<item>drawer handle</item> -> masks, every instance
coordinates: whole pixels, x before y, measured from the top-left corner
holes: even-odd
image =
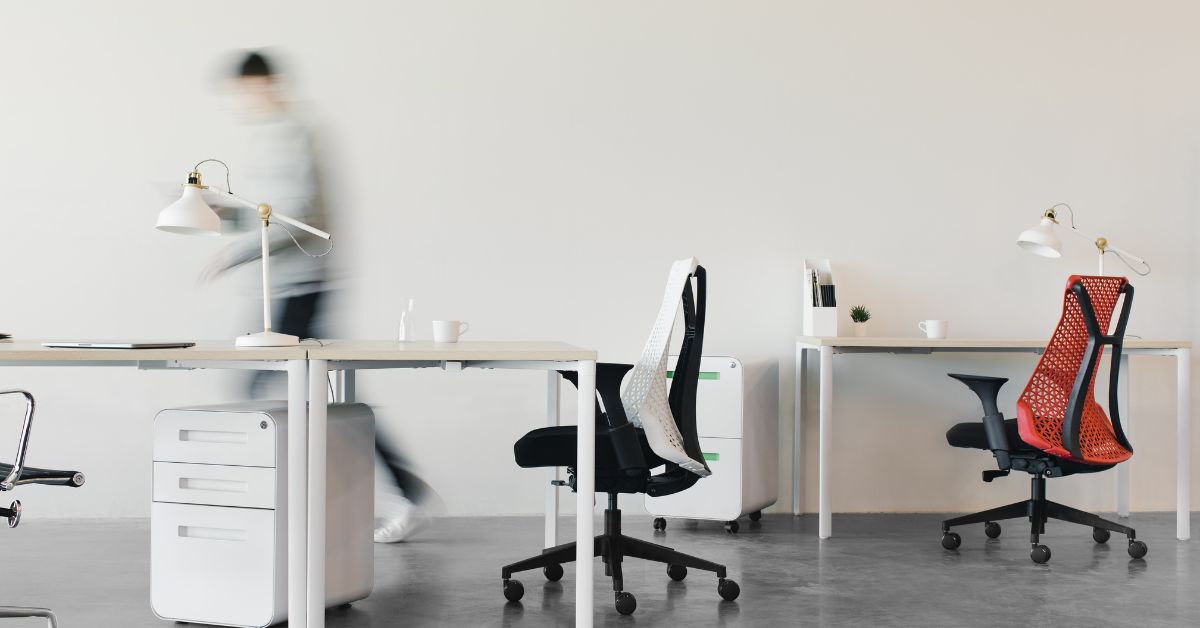
[[[179,480],[179,488],[183,490],[215,491],[219,492],[238,493],[249,493],[249,483],[244,481],[204,478],[193,478],[181,477]]]
[[[248,434],[244,432],[201,430],[179,430],[179,441],[235,444],[243,444],[248,442]]]
[[[192,538],[206,540],[235,541],[247,541],[247,531],[240,529],[230,529],[210,527],[194,526],[181,526],[178,526],[178,536],[182,538]]]

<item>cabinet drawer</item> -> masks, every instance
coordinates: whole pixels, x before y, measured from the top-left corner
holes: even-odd
[[[270,510],[162,503],[153,503],[151,519],[151,593],[153,610],[161,618],[179,621],[201,621],[205,623],[240,626],[267,626],[275,617],[275,512]]]
[[[276,467],[276,431],[278,427],[271,415],[257,412],[207,411],[201,410],[163,410],[154,420],[154,461],[266,467]]]
[[[153,501],[158,502],[168,502],[273,509],[276,505],[276,468],[161,462],[155,462],[153,468]]]

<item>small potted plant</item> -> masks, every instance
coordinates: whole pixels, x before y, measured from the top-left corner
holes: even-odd
[[[857,305],[850,308],[850,316],[853,323],[854,337],[865,337],[867,334],[867,324],[871,317],[871,313],[865,305]]]

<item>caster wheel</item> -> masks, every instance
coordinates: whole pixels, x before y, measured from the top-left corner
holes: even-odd
[[[725,523],[725,528],[726,532],[732,534],[737,533],[739,529],[739,525],[737,521],[733,520]]]
[[[564,570],[562,566],[558,564],[554,564],[548,566],[543,569],[543,573],[548,581],[555,582],[561,580],[564,574]]]
[[[681,581],[685,579],[687,575],[687,570],[685,566],[672,564],[667,566],[667,573],[672,580],[677,581]]]
[[[22,503],[18,500],[14,500],[10,505],[9,509],[12,512],[8,518],[8,524],[10,528],[14,528],[18,526],[21,519],[22,509]]]
[[[1103,544],[1109,541],[1111,534],[1109,530],[1101,528],[1094,528],[1092,535],[1095,542],[1099,544]]]
[[[627,616],[630,615],[636,610],[637,604],[636,599],[631,593],[622,591],[615,594],[615,607],[619,614]]]
[[[986,536],[991,539],[997,539],[1001,534],[1001,525],[995,522],[986,522],[984,530]]]
[[[656,531],[665,531],[666,527],[666,522],[665,518],[659,517],[654,519],[653,524],[653,529]]]
[[[1138,540],[1131,540],[1128,547],[1128,552],[1131,558],[1138,559],[1142,558],[1148,553],[1148,547],[1145,542]]]
[[[949,531],[943,533],[941,540],[942,547],[948,550],[956,550],[961,544],[961,536],[957,533]]]
[[[1050,548],[1044,545],[1035,545],[1031,550],[1030,556],[1033,561],[1038,564],[1043,564],[1049,561],[1051,556]]]
[[[756,511],[749,514],[749,519],[753,522],[757,522],[761,520],[762,516],[761,511]]]
[[[513,579],[506,579],[503,583],[503,592],[506,599],[511,602],[518,602],[523,597],[524,591],[524,587],[520,581]]]
[[[725,601],[733,601],[737,599],[740,594],[740,587],[734,580],[728,579],[720,579],[718,585],[718,593]]]

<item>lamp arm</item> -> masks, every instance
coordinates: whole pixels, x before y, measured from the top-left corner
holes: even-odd
[[[328,233],[316,228],[291,218],[278,213],[272,212],[271,217],[278,220],[306,231],[323,239],[327,240],[331,240],[331,235]]]
[[[218,193],[223,197],[226,197],[250,209],[257,209],[259,205],[217,186],[209,185],[206,187]]]

